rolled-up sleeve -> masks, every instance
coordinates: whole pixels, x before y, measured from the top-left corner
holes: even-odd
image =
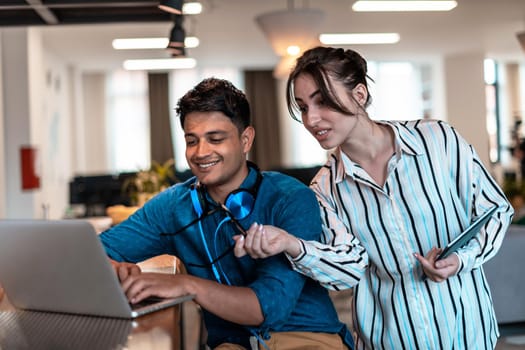
[[[368,256],[364,248],[356,237],[350,233],[349,228],[341,220],[334,206],[329,199],[324,196],[320,187],[323,183],[316,183],[311,186],[317,196],[321,213],[321,217],[323,224],[323,234],[319,242],[313,240],[309,241],[303,240],[302,242],[304,253],[295,259],[291,259],[294,269],[318,281],[326,288],[334,290],[339,290],[351,288],[359,282],[368,265]]]

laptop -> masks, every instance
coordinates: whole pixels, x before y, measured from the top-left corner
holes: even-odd
[[[92,225],[82,220],[0,220],[0,281],[12,305],[19,309],[121,318],[135,318],[151,312],[172,306],[194,298],[190,295],[170,299],[157,299],[134,305],[130,305],[121,287],[117,276],[113,269]]]

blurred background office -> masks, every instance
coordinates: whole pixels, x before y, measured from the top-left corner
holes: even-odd
[[[122,203],[130,205],[128,193],[123,192],[135,178],[137,171],[160,167],[173,159],[176,167],[166,183],[188,176],[184,153],[184,140],[174,108],[179,97],[204,77],[214,76],[228,79],[246,92],[252,105],[257,134],[255,148],[250,157],[264,169],[294,170],[315,168],[324,162],[326,154],[298,123],[291,120],[285,108],[284,86],[289,65],[304,48],[322,43],[358,50],[370,61],[371,93],[375,99],[369,111],[375,119],[403,119],[434,118],[449,121],[477,149],[483,162],[501,183],[520,170],[509,149],[522,137],[521,126],[515,131],[516,121],[522,121],[525,101],[525,56],[518,35],[525,30],[525,2],[521,0],[478,0],[438,1],[450,7],[445,11],[407,11],[365,10],[366,2],[335,0],[219,0],[185,1],[181,14],[168,13],[158,8],[159,1],[110,0],[106,1],[45,1],[13,0],[0,3],[0,180],[0,218],[52,218],[103,215],[106,206]],[[155,38],[161,43],[155,48],[121,49],[126,43],[115,39]],[[167,59],[180,67],[148,68],[136,66],[139,59]]]

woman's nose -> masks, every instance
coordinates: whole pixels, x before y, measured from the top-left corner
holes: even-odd
[[[309,110],[309,111],[303,114],[303,123],[304,125],[312,128],[317,126],[321,118],[318,112],[313,110]]]

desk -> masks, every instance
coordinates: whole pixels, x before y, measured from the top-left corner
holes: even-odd
[[[40,312],[14,310],[5,296],[0,303],[0,349],[35,350],[69,350],[98,349],[96,350],[115,349],[142,350],[150,349],[161,350],[178,350],[184,348],[183,326],[182,317],[183,304],[178,305],[131,320]]]

